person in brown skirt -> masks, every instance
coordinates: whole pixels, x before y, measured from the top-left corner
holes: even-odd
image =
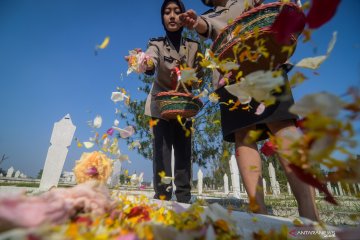
[[[153,139],[153,180],[155,193],[154,198],[156,199],[171,200],[172,194],[171,183],[162,182],[159,173],[164,171],[166,176],[172,176],[171,163],[172,147],[174,150],[175,161],[174,172],[174,182],[176,187],[175,194],[178,202],[187,203],[191,200],[191,136],[186,136],[182,125],[175,119],[164,119],[161,115],[160,110],[155,100],[155,96],[161,92],[174,90],[177,84],[177,76],[174,71],[175,67],[184,66],[191,68],[196,68],[198,64],[197,54],[199,50],[199,43],[190,39],[182,37],[182,32],[183,28],[178,17],[180,14],[185,12],[185,8],[181,0],[164,0],[161,9],[161,18],[166,34],[164,37],[153,38],[149,41],[147,49],[145,53],[150,59],[152,64],[147,64],[145,74],[150,75],[155,75],[155,80],[152,85],[151,89],[146,101],[145,110],[145,115],[150,116],[153,122],[158,122],[152,127]],[[182,119],[187,129],[190,129],[192,122]]]
[[[297,116],[290,113],[288,109],[294,102],[290,89],[287,83],[282,94],[277,98],[277,102],[273,105],[267,107],[263,113],[259,115],[254,114],[259,103],[253,100],[250,102],[251,109],[247,111],[240,109],[231,112],[226,105],[221,104],[221,118],[223,137],[224,141],[235,142],[237,163],[245,188],[250,199],[256,201],[258,208],[254,212],[267,214],[262,187],[262,173],[261,158],[256,143],[248,143],[245,139],[250,130],[264,129],[264,133],[269,132],[282,140],[283,151],[290,147],[291,141],[285,137],[285,133],[292,133],[296,134],[298,130],[295,125]],[[200,36],[214,40],[221,32],[223,28],[227,26],[229,21],[234,19],[249,8],[255,7],[263,2],[262,0],[201,0],[204,4],[213,8],[198,17],[194,10],[189,10],[180,16],[184,26],[190,29],[195,29]],[[289,162],[285,159],[280,157],[280,163],[284,170],[293,192],[298,203],[299,215],[317,221],[319,220],[318,211],[315,202],[315,193],[314,188],[301,181],[292,171],[289,167]],[[231,98],[235,103],[237,98],[229,93],[222,87],[218,88],[218,82],[222,76],[216,71],[213,75],[213,83],[221,102],[228,102]],[[287,77],[287,65],[282,65],[284,76]],[[262,140],[267,137],[263,135],[259,140]]]

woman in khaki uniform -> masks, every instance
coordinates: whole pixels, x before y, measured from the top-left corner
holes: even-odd
[[[264,201],[264,197],[262,189],[262,173],[261,160],[256,143],[250,143],[245,142],[245,138],[250,130],[263,129],[264,133],[269,132],[282,139],[284,150],[292,143],[283,136],[289,131],[296,134],[297,130],[294,121],[298,118],[287,110],[294,102],[289,86],[286,87],[288,91],[284,91],[278,98],[279,99],[274,105],[267,107],[261,115],[254,114],[259,103],[254,100],[250,103],[251,107],[250,111],[245,111],[240,108],[235,111],[229,111],[228,107],[223,104],[220,106],[221,110],[221,118],[224,141],[235,142],[237,163],[247,192],[251,200],[255,200],[259,207],[257,213],[267,213],[266,207]],[[184,26],[197,31],[199,35],[206,38],[210,38],[214,41],[221,32],[223,28],[227,26],[228,22],[237,18],[247,9],[261,4],[264,0],[201,0],[206,5],[213,8],[198,17],[194,10],[189,10],[180,16]],[[314,220],[319,220],[317,209],[315,203],[315,193],[312,187],[299,180],[288,166],[288,161],[280,157],[280,162],[284,170],[299,206],[299,215]],[[221,77],[219,73],[215,72],[213,76],[213,83],[217,93],[220,97],[220,101],[227,102],[231,99],[235,102],[237,99],[226,91],[224,87],[218,87],[218,82]],[[287,78],[287,70],[288,65],[283,65],[284,76]],[[265,133],[259,140],[266,138]]]
[[[155,198],[170,200],[172,195],[171,184],[167,184],[161,183],[160,172],[164,171],[167,176],[171,176],[171,156],[172,148],[174,148],[175,163],[174,172],[176,190],[175,194],[178,202],[188,203],[191,198],[191,187],[190,183],[191,177],[191,137],[186,137],[183,128],[177,120],[162,119],[159,109],[155,101],[155,96],[160,92],[174,90],[177,83],[177,77],[174,73],[174,68],[181,65],[193,68],[197,66],[196,58],[199,47],[198,43],[189,39],[181,37],[183,29],[178,17],[182,13],[186,11],[181,0],[165,0],[161,8],[162,23],[166,32],[166,37],[153,38],[149,41],[148,48],[145,53],[151,58],[153,65],[147,68],[146,74],[151,75],[156,74],[155,80],[146,101],[145,114],[152,117],[154,120],[158,120],[157,124],[153,127],[153,166]],[[186,128],[191,128],[191,122],[186,122]]]

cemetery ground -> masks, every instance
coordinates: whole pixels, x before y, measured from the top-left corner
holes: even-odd
[[[359,225],[358,220],[360,209],[360,202],[355,196],[337,196],[335,198],[339,205],[335,206],[328,203],[323,199],[322,195],[316,197],[316,202],[319,212],[321,221],[328,225],[346,227],[353,227]],[[199,195],[196,187],[193,187],[192,195],[194,200],[198,200],[205,206],[213,203],[217,203],[227,209],[234,211],[248,212],[248,202],[247,195],[242,191],[240,199],[233,197],[233,191],[226,194],[220,189],[216,190],[204,189],[201,195]],[[296,218],[300,216],[298,214],[297,203],[294,196],[285,193],[277,196],[268,193],[265,197],[265,203],[266,203],[269,215],[288,218]],[[0,195],[9,192],[25,191],[28,195],[38,194],[39,181],[38,179],[34,179],[27,181],[7,181],[3,178],[0,182]],[[153,189],[150,187],[141,188],[127,185],[120,185],[110,190],[122,194],[137,196],[142,194],[152,200],[154,194]],[[74,186],[74,184],[62,182],[59,182],[58,188],[65,188]],[[174,202],[176,199],[172,199]]]

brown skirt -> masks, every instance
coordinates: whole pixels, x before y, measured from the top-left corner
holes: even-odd
[[[295,120],[299,117],[291,113],[287,110],[295,103],[288,83],[286,80],[286,84],[283,88],[281,93],[273,95],[277,98],[276,103],[265,108],[265,110],[261,115],[256,115],[255,113],[259,103],[254,100],[250,101],[250,109],[246,110],[243,110],[240,104],[239,108],[233,111],[229,111],[230,106],[224,104],[220,104],[223,139],[228,142],[235,142],[235,132],[248,127],[255,126],[257,130],[261,129],[263,132],[258,141],[268,138],[268,132],[270,132],[266,124],[273,122],[277,122],[287,120]],[[235,103],[238,98],[232,95],[223,87],[216,90],[216,93],[220,96],[219,102],[228,102],[231,98]]]

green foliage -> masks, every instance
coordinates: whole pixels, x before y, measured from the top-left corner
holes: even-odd
[[[40,169],[38,173],[36,178],[39,179],[41,179],[43,173],[43,169]]]

